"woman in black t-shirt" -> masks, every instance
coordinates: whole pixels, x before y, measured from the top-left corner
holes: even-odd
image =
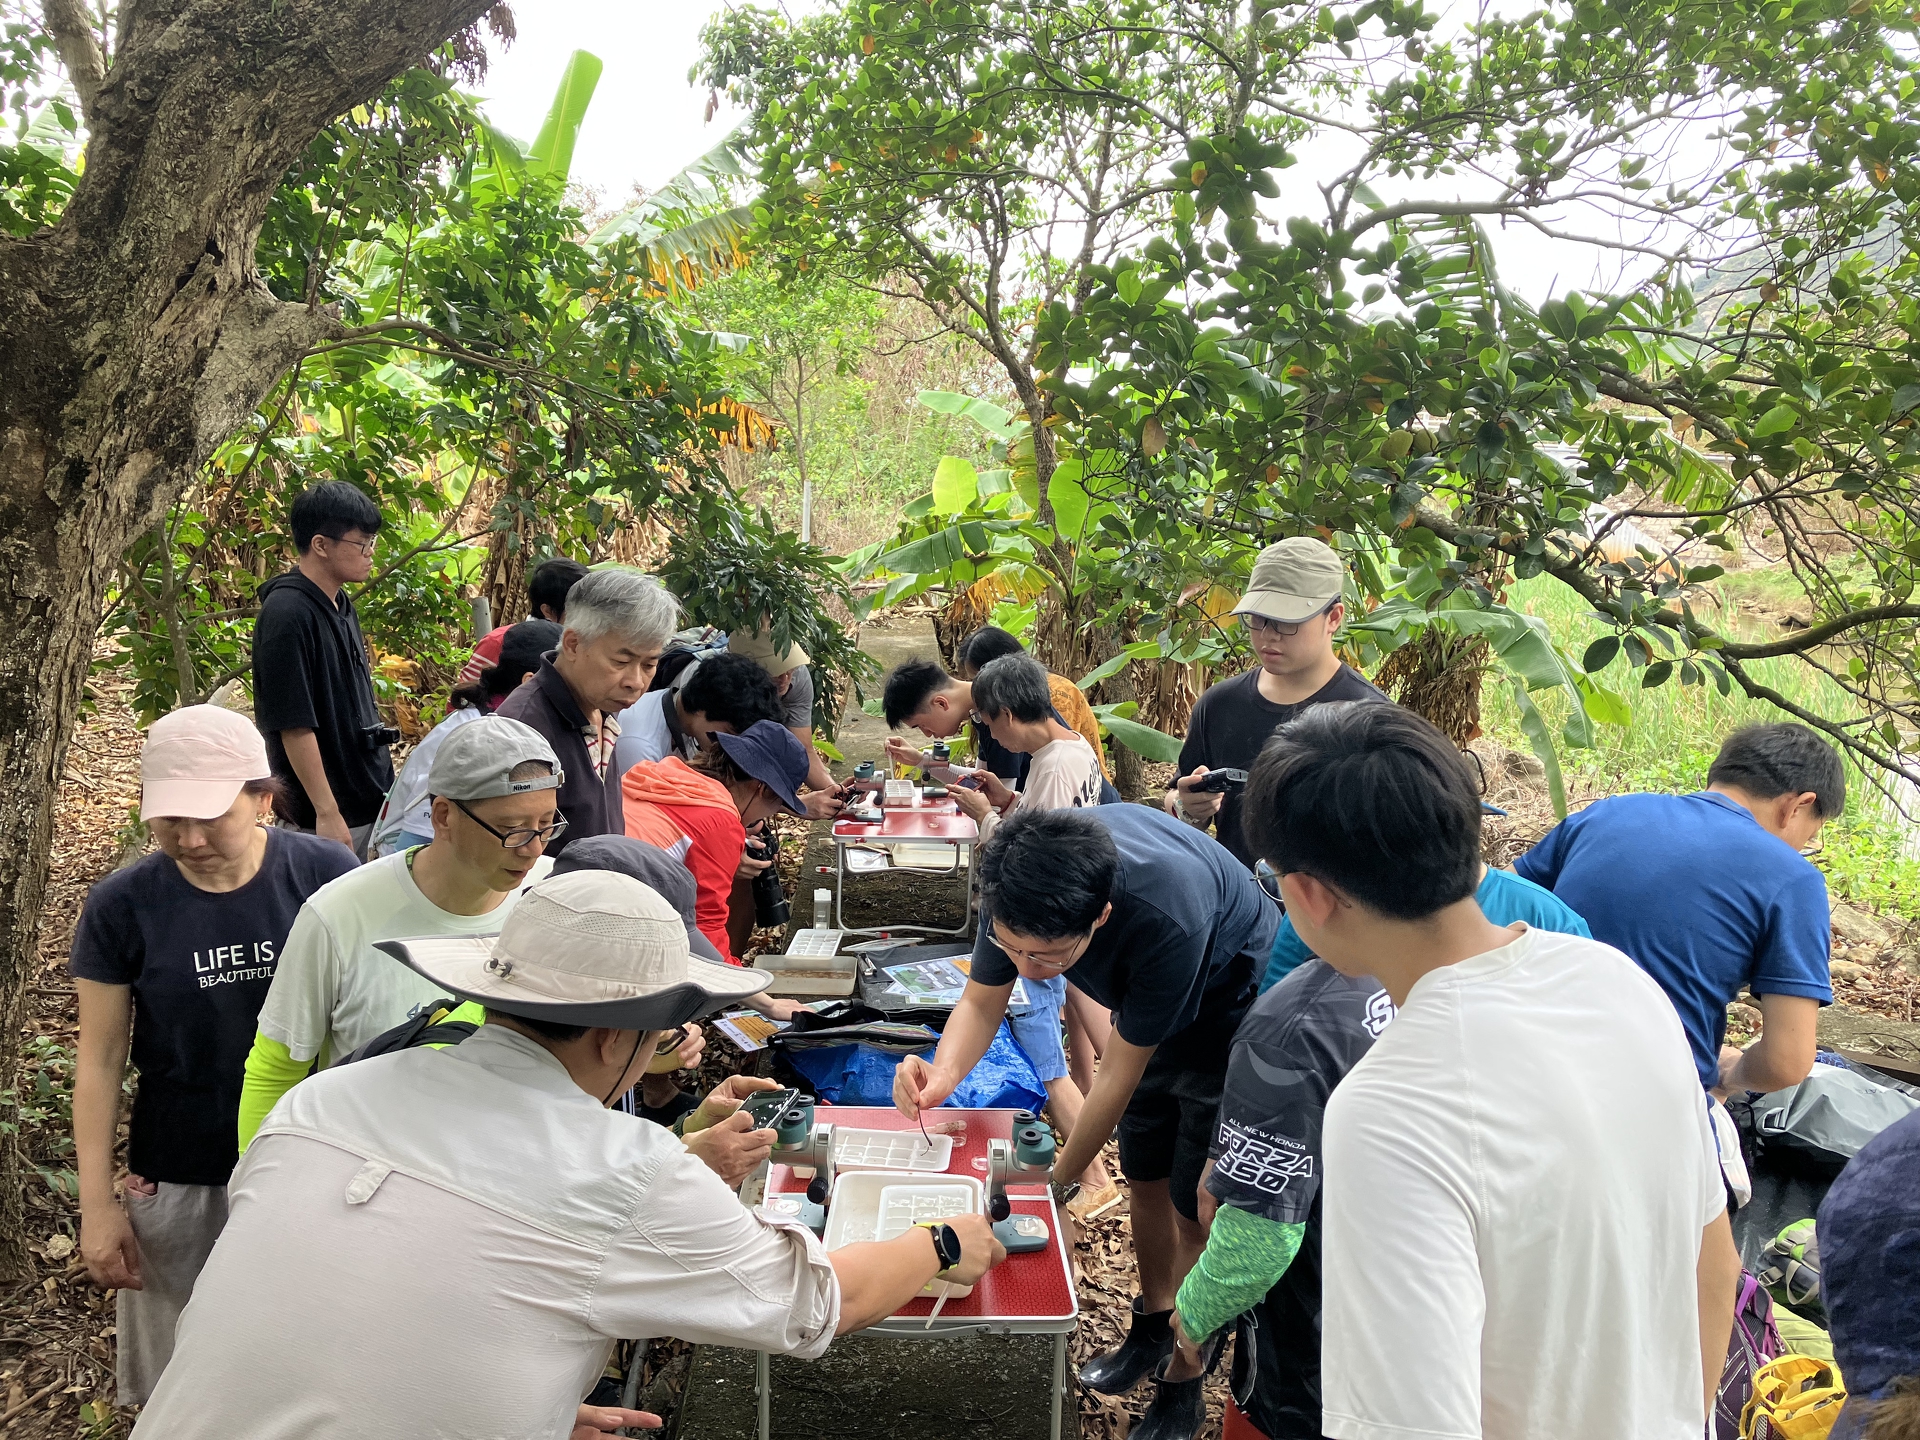
[[[305,898],[330,880],[357,868],[353,854],[334,840],[266,827],[276,790],[261,737],[245,717],[205,704],[176,711],[151,727],[142,755],[142,814],[160,849],[98,882],[89,893],[70,951],[81,1022],[73,1111],[81,1200],[81,1254],[95,1283],[117,1289],[118,1403],[144,1404],[171,1353],[175,1322],[226,1218],[226,1184],[237,1158],[237,1114],[245,1060],[281,947]],[[130,1124],[124,1205],[114,1194],[114,1154],[121,1089],[130,1055],[141,1081]]]

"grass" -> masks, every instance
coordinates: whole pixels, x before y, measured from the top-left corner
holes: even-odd
[[[1624,660],[1618,659],[1595,679],[1625,696],[1634,713],[1631,726],[1598,726],[1598,744],[1592,749],[1562,749],[1561,760],[1571,794],[1701,790],[1722,737],[1740,725],[1786,718],[1772,706],[1739,693],[1723,697],[1713,685],[1682,686],[1676,678],[1653,690],[1642,690]],[[1911,852],[1913,832],[1850,763],[1846,812],[1827,827],[1816,861],[1827,874],[1831,893],[1903,920],[1920,919],[1920,860]],[[1512,607],[1545,620],[1562,648],[1577,659],[1591,641],[1613,631],[1593,618],[1585,602],[1554,580],[1542,578],[1515,584],[1508,598]],[[1827,717],[1850,713],[1853,700],[1823,676],[1795,660],[1783,659],[1751,664],[1752,674],[1807,710]],[[1736,601],[1757,601],[1785,610],[1800,592],[1768,571],[1726,577],[1712,587],[1730,611]],[[1483,727],[1509,748],[1526,750],[1511,692],[1492,676],[1483,699]],[[1562,695],[1538,692],[1533,697],[1557,735],[1569,703]]]

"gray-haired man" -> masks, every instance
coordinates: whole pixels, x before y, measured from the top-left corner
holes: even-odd
[[[497,713],[526,723],[549,740],[566,774],[557,802],[569,828],[548,850],[555,855],[572,841],[591,836],[625,832],[618,770],[613,761],[619,732],[618,715],[647,691],[662,651],[678,625],[679,603],[658,581],[632,568],[611,567],[590,573],[570,590],[560,648],[545,657],[538,672],[507,698]]]

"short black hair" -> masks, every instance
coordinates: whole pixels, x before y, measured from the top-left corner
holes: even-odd
[[[1086,810],[1014,810],[978,854],[982,926],[995,919],[1012,932],[1042,940],[1055,940],[1089,934],[1112,896],[1119,869],[1119,855],[1107,827]]]
[[[483,1007],[483,1013],[487,1021],[507,1020],[555,1043],[565,1044],[576,1040],[587,1034],[591,1027],[570,1025],[558,1022],[518,1015]]]
[[[1021,642],[1009,632],[999,627],[985,626],[974,631],[961,642],[955,653],[956,662],[962,671],[971,674],[976,673],[994,660],[1007,655],[1025,653]]]
[[[305,554],[316,535],[338,540],[354,529],[373,536],[381,529],[382,519],[376,503],[358,488],[344,481],[329,481],[311,487],[297,496],[290,507],[289,521],[297,550]]]
[[[1032,723],[1046,720],[1052,709],[1048,671],[1030,655],[1021,652],[998,657],[980,669],[972,683],[974,710],[983,717],[993,717],[1005,711],[1019,721]]]
[[[482,671],[478,681],[453,692],[451,699],[455,704],[485,710],[494,698],[509,694],[519,687],[526,673],[538,670],[544,655],[558,648],[564,627],[554,622],[530,619],[511,626],[502,638],[498,663]]]
[[[1729,784],[1759,799],[1773,799],[1786,794],[1815,794],[1815,814],[1824,821],[1844,811],[1846,786],[1845,766],[1833,747],[1807,726],[1790,722],[1750,724],[1727,735],[1708,773],[1708,785]]]
[[[1304,873],[1328,884],[1371,911],[1403,920],[1420,920],[1475,893],[1481,866],[1481,811],[1476,778],[1458,748],[1428,721],[1397,705],[1342,701],[1312,707],[1273,734],[1252,767],[1241,810],[1244,839],[1278,874]]]
[[[563,618],[568,593],[577,582],[589,573],[585,565],[571,559],[556,557],[544,561],[533,571],[528,584],[530,619],[543,621],[548,618],[542,613],[543,606],[553,609],[556,618]]]
[[[679,692],[679,704],[686,713],[702,713],[711,721],[728,724],[739,734],[760,720],[782,721],[782,706],[774,681],[757,661],[743,654],[717,652],[702,659]]]
[[[954,684],[954,679],[935,661],[917,657],[903,662],[887,676],[883,693],[883,714],[889,728],[897,728],[925,708],[930,698]]]

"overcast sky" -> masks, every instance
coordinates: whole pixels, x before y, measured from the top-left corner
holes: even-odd
[[[571,52],[585,48],[603,60],[604,72],[579,137],[572,172],[575,180],[599,189],[603,206],[617,209],[636,185],[655,187],[716,144],[739,117],[728,109],[703,122],[707,93],[689,84],[687,77],[699,54],[699,32],[710,16],[726,7],[718,0],[683,0],[666,4],[619,0],[541,0],[541,4],[516,6],[517,41],[496,55],[482,91],[493,123],[529,142],[537,133]],[[1579,285],[1612,288],[1649,264],[1585,246],[1551,241],[1518,224],[1491,232],[1504,282],[1535,302]],[[1300,165],[1282,175],[1283,193],[1300,186],[1298,211],[1312,213],[1320,208],[1310,184],[1333,172],[1341,146],[1321,140],[1307,150]],[[1575,228],[1595,227],[1596,217],[1587,214]],[[806,0],[788,7],[801,12],[815,7]],[[1477,193],[1478,187],[1455,182],[1461,192]]]
[[[653,188],[717,144],[738,117],[726,111],[704,124],[705,92],[690,85],[687,76],[699,53],[699,32],[709,16],[725,7],[714,0],[677,0],[673,3],[641,3],[637,0],[540,0],[539,4],[514,6],[519,38],[503,51],[496,47],[489,75],[481,89],[493,124],[528,142],[538,131],[572,51],[584,48],[600,58],[605,68],[577,143],[572,178],[603,191],[603,203],[615,205],[627,198],[634,183]]]

